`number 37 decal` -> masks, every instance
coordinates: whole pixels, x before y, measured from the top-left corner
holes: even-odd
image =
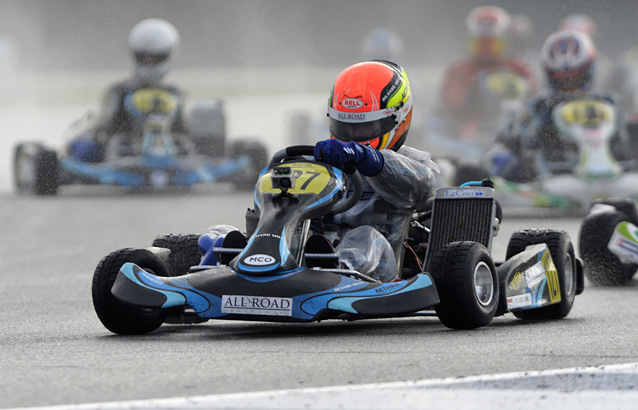
[[[327,186],[331,180],[330,174],[326,168],[318,164],[306,163],[285,164],[291,167],[295,178],[295,187],[288,190],[289,193],[296,194],[320,194]],[[260,179],[260,192],[280,193],[280,189],[272,189],[271,173],[267,173]]]

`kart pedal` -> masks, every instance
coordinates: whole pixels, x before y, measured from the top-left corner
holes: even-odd
[[[239,231],[230,231],[223,239],[221,248],[229,248],[242,249],[246,247],[247,241],[244,235]],[[224,265],[228,265],[239,253],[227,253],[218,253],[217,258],[220,264]]]
[[[321,268],[336,268],[340,267],[339,259],[334,248],[329,239],[323,235],[317,234],[313,234],[307,240],[305,248],[305,255],[304,255],[306,266],[310,268],[316,267]]]

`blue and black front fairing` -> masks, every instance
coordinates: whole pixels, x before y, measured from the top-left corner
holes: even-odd
[[[408,280],[386,283],[371,283],[327,271],[299,268],[274,276],[257,277],[239,273],[226,266],[221,266],[175,278],[158,277],[143,270],[133,263],[127,263],[122,266],[112,290],[113,295],[124,302],[145,308],[166,308],[182,306],[190,306],[198,316],[204,318],[282,321],[311,321],[335,317],[341,317],[353,319],[368,317],[385,317],[411,313],[432,307],[440,301],[429,273],[420,274]]]

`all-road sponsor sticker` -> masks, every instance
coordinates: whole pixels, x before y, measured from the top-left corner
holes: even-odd
[[[530,306],[532,303],[531,293],[524,293],[524,294],[512,296],[507,298],[507,305],[508,309],[520,308],[521,307]]]
[[[292,298],[269,297],[259,296],[233,295],[223,295],[222,300],[221,313],[228,313],[259,315],[282,316],[292,316]]]

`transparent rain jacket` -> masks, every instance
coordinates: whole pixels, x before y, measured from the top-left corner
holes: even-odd
[[[334,222],[338,228],[338,236],[343,239],[347,232],[357,227],[367,225],[373,227],[385,237],[394,251],[397,264],[401,266],[403,257],[403,248],[402,244],[406,237],[412,215],[416,211],[425,210],[426,199],[433,195],[436,184],[436,175],[439,171],[438,166],[433,162],[429,153],[409,147],[403,146],[397,152],[390,150],[381,150],[384,160],[384,167],[378,175],[371,177],[363,177],[364,186],[360,201],[350,209],[334,216]],[[361,243],[362,249],[370,245]]]

